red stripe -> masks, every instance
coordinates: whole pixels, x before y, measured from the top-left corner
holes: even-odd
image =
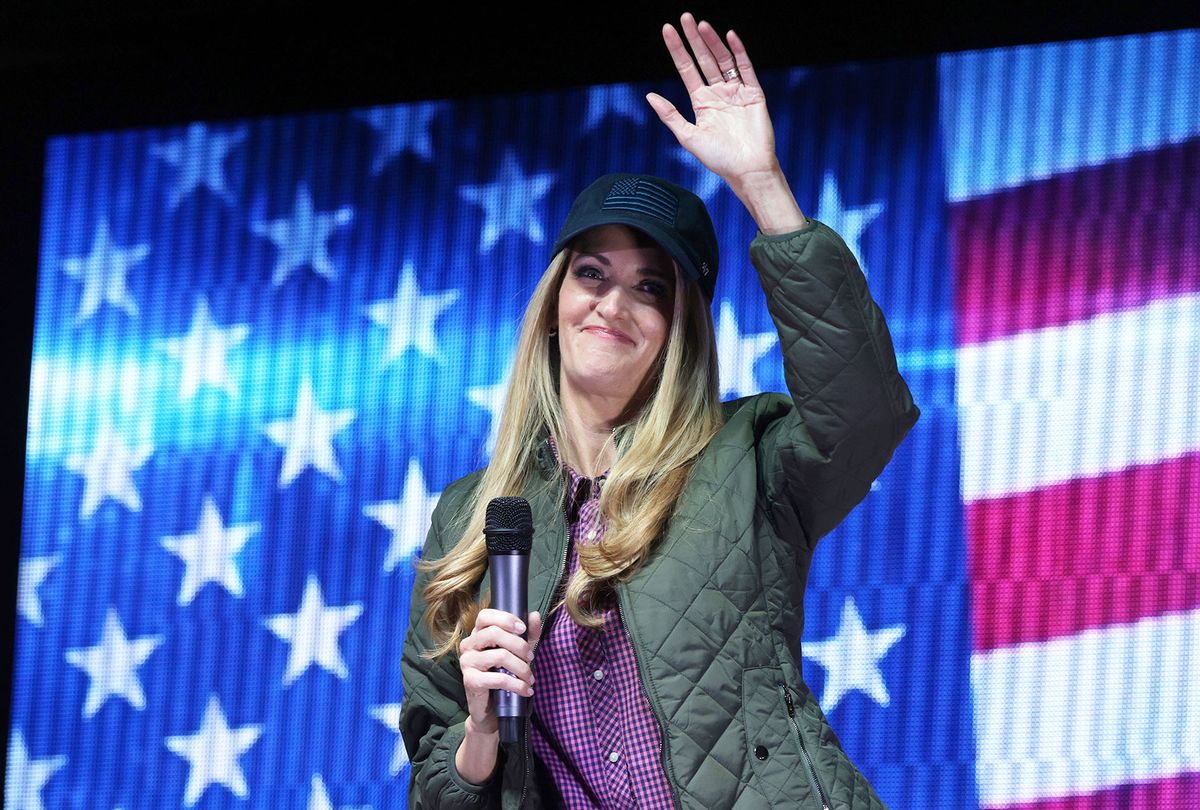
[[[1200,453],[1180,458],[1042,488],[1034,491],[967,504],[966,513],[975,651],[983,651],[1027,641],[1041,641],[1085,630],[1200,606]]]
[[[1043,327],[1059,325],[1106,312],[1137,307],[1155,299],[1200,290],[1200,138],[1093,168],[1072,172],[951,206],[949,218],[956,282],[958,344],[971,344]]]
[[[1200,774],[1187,774],[1150,782],[1131,784],[1090,794],[1018,804],[990,807],[1008,810],[1200,810]]]

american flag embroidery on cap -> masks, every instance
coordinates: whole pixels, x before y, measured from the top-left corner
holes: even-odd
[[[673,224],[678,210],[678,200],[674,193],[659,185],[640,177],[622,178],[614,184],[602,205],[602,209],[620,209],[632,211],[652,216],[669,224]]]

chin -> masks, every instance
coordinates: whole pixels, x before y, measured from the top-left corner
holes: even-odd
[[[627,369],[611,368],[609,369],[597,369],[576,378],[576,386],[580,391],[597,393],[611,396],[623,393],[631,397],[638,386],[630,386],[630,381],[634,378],[634,374]]]

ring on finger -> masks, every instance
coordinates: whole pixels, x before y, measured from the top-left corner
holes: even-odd
[[[740,80],[741,76],[740,72],[735,66],[723,72],[722,77],[724,81],[731,81]]]

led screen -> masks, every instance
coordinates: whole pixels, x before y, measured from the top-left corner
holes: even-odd
[[[756,227],[733,194],[681,149],[642,99],[652,89],[684,104],[677,87],[650,83],[55,137],[48,144],[30,404],[6,807],[384,808],[405,806],[409,763],[395,727],[403,697],[399,664],[411,587],[433,504],[446,484],[486,462],[520,317],[573,196],[598,174],[621,170],[654,173],[693,189],[709,203],[723,252],[713,309],[719,335],[723,399],[785,388],[778,341],[746,250]],[[803,643],[805,675],[850,755],[891,807],[1192,808],[1200,781],[1200,267],[1200,36],[1182,32],[763,74],[782,162],[804,211],[840,231],[863,264],[923,417],[865,500],[819,547],[810,578]]]

